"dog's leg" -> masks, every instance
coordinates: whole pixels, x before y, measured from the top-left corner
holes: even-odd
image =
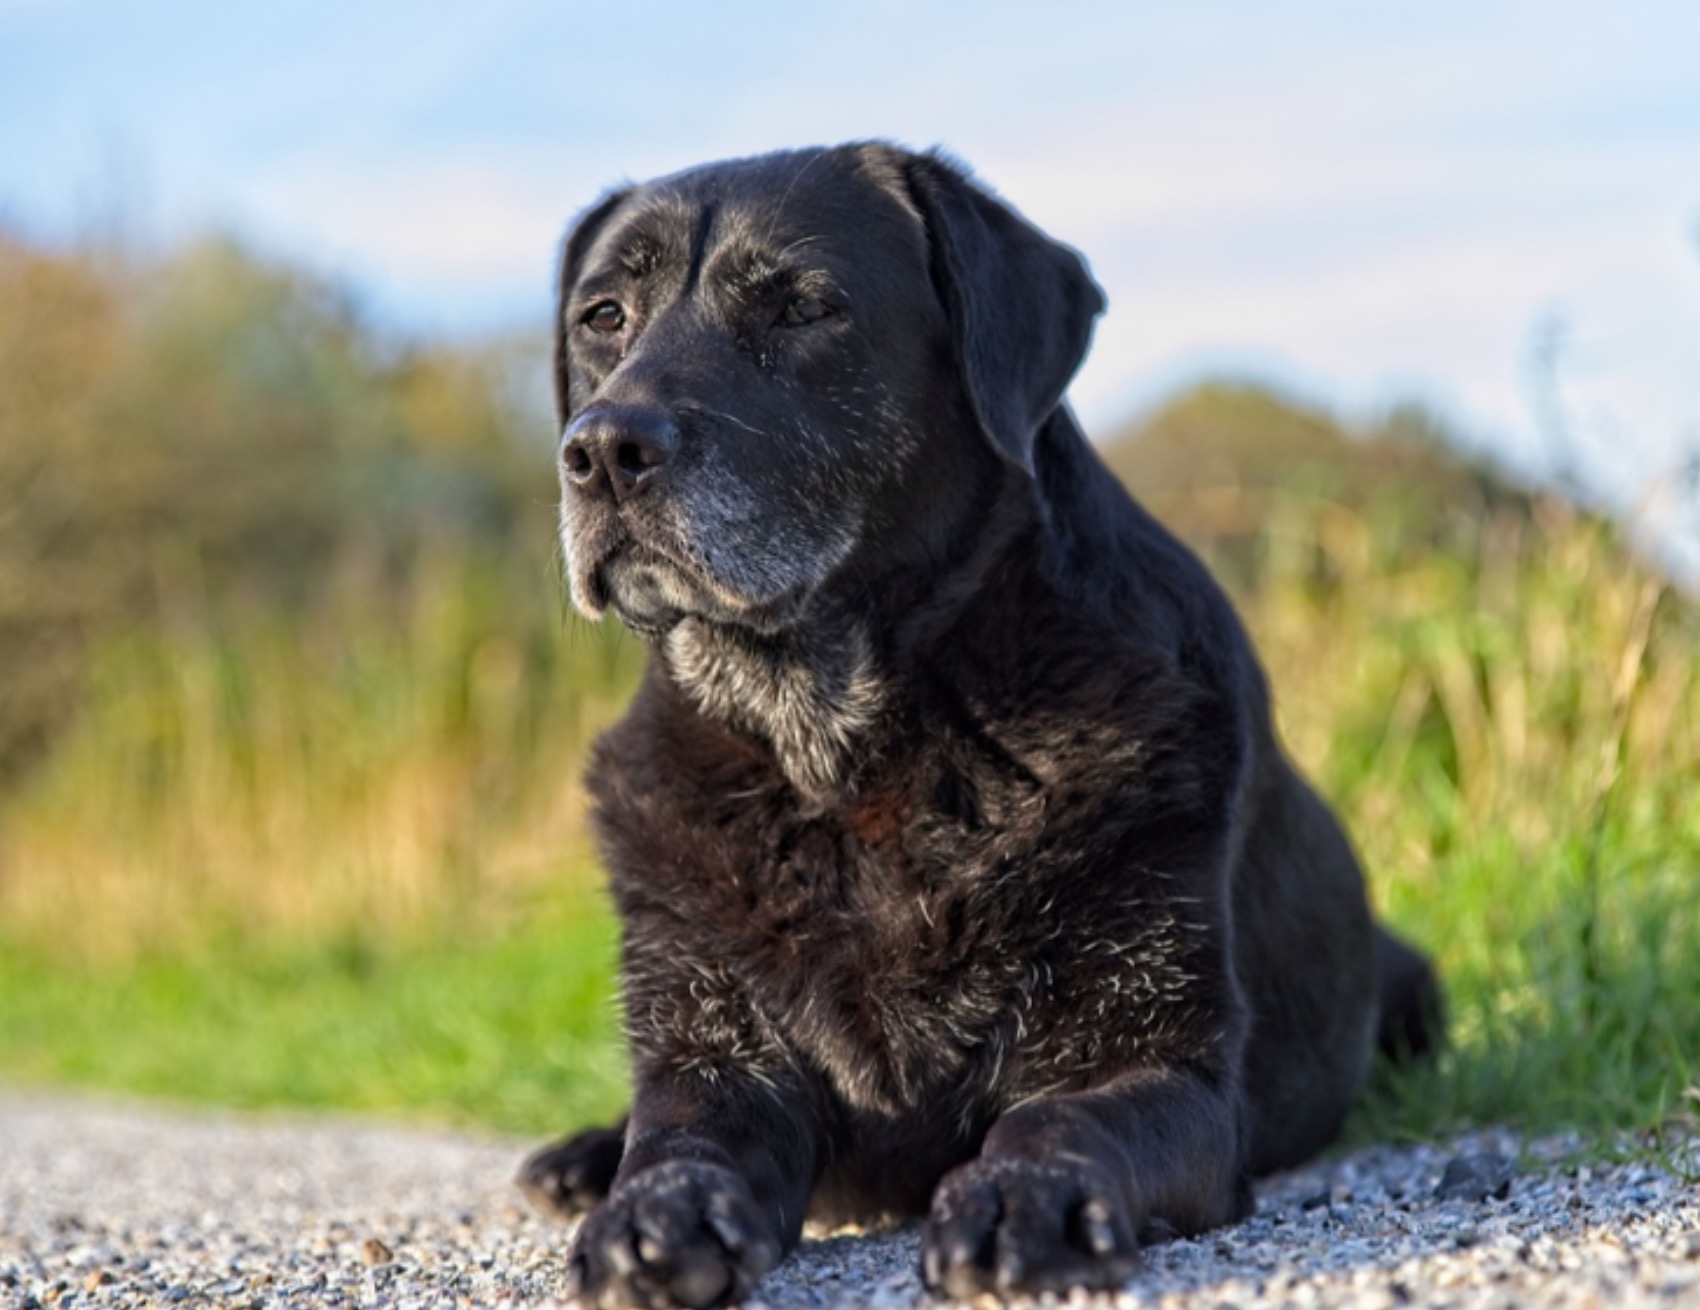
[[[923,1275],[929,1289],[960,1299],[983,1293],[1034,1293],[1120,1286],[1134,1268],[1141,1231],[1191,1234],[1249,1214],[1250,1194],[1244,1175],[1240,1101],[1234,1087],[1191,1073],[1154,1071],[1129,1076],[1106,1088],[1033,1101],[1008,1112],[991,1127],[979,1157],[946,1175],[935,1194],[924,1234]]]
[[[573,1295],[602,1307],[709,1307],[743,1299],[799,1237],[807,1200],[816,1175],[817,1142],[803,1091],[779,1089],[730,1069],[718,1069],[712,1078],[697,1072],[639,1079],[621,1163],[607,1200],[583,1221],[569,1255]]]
[[[624,1152],[625,1118],[613,1126],[584,1130],[540,1149],[524,1160],[517,1178],[519,1186],[539,1209],[565,1219],[579,1216],[607,1197]]]

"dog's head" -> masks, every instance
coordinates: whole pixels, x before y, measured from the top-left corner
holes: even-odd
[[[562,540],[574,604],[591,618],[611,609],[638,632],[655,638],[687,617],[772,635],[797,624],[819,593],[871,555],[891,556],[928,537],[976,470],[1031,469],[1035,433],[1055,408],[1084,353],[1102,297],[1075,253],[1051,241],[940,158],[868,143],[715,164],[608,195],[579,220],[564,244],[557,325],[556,384],[561,424]]]

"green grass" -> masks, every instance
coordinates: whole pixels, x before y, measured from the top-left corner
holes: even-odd
[[[1394,918],[1439,954],[1449,995],[1453,1042],[1437,1061],[1398,1072],[1363,1103],[1352,1126],[1350,1140],[1427,1139],[1470,1125],[1503,1124],[1533,1132],[1574,1128],[1604,1146],[1626,1129],[1653,1130],[1685,1122],[1691,1129],[1700,1106],[1700,918],[1693,900],[1693,846],[1675,862],[1667,851],[1616,825],[1601,841],[1597,856],[1614,870],[1609,887],[1593,888],[1587,869],[1594,847],[1584,842],[1554,852],[1544,867],[1531,869],[1506,848],[1464,851],[1445,864],[1449,895],[1421,905],[1395,905]]]
[[[74,968],[39,950],[0,947],[0,1068],[9,1080],[38,1085],[70,1084],[215,1105],[350,1110],[540,1134],[610,1118],[623,1108],[625,1079],[612,986],[614,921],[600,899],[582,893],[538,907],[505,931],[389,948],[354,939],[257,950],[207,945],[193,953]]]

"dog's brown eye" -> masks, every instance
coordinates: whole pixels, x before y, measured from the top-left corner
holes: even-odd
[[[623,309],[614,301],[603,301],[592,307],[582,321],[595,332],[610,334],[620,331],[625,325],[626,319]]]
[[[789,327],[803,326],[817,321],[829,315],[833,312],[830,306],[818,299],[812,297],[798,296],[789,301],[780,317],[780,323]]]

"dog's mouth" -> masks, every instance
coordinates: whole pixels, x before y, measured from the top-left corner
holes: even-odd
[[[675,561],[652,549],[632,544],[617,549],[591,570],[592,586],[603,607],[612,610],[626,626],[642,636],[660,636],[698,608],[698,590],[687,573]]]
[[[611,612],[636,634],[647,639],[658,639],[688,617],[743,627],[771,634],[793,622],[804,597],[792,591],[770,600],[744,596],[721,579],[704,563],[659,541],[640,540],[622,528],[589,542],[582,537],[570,546],[569,571],[574,604],[588,617],[596,620]]]

